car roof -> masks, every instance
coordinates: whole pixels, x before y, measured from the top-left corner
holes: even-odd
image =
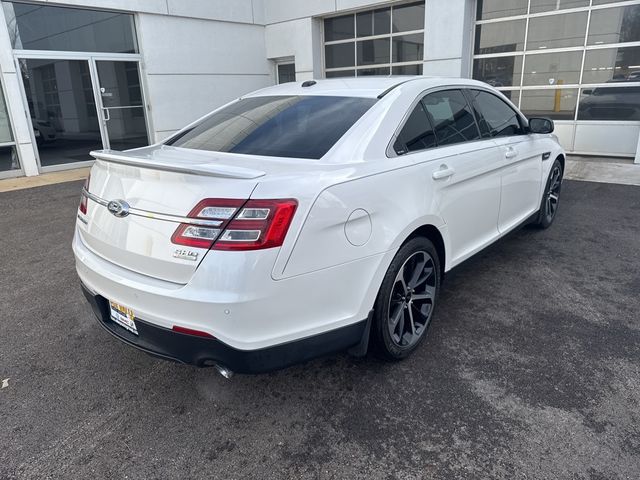
[[[326,96],[342,96],[375,98],[400,85],[410,82],[413,86],[418,82],[424,89],[446,85],[488,86],[484,83],[469,79],[449,77],[407,76],[369,76],[353,78],[349,77],[331,79],[313,80],[304,82],[298,81],[281,84],[265,88],[244,96],[244,98],[249,97],[282,95],[301,96],[321,95]]]

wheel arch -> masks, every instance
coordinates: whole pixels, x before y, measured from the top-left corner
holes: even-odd
[[[444,237],[441,231],[433,224],[424,224],[413,230],[404,241],[402,244],[403,245],[415,237],[424,237],[428,239],[433,243],[439,258],[441,278],[444,278],[445,268],[447,258],[446,253],[446,249]]]

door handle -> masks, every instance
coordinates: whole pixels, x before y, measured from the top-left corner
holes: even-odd
[[[516,157],[518,154],[516,150],[512,147],[508,147],[506,152],[505,153],[505,158],[510,159]]]
[[[455,170],[451,168],[444,164],[440,166],[440,168],[432,173],[432,178],[435,180],[443,179],[451,177],[455,172]]]
[[[105,122],[110,120],[110,116],[109,109],[103,107],[102,109],[103,115],[103,119]]]

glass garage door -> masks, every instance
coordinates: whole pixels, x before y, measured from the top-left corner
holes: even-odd
[[[640,1],[584,0],[479,0],[477,6],[473,69],[473,77],[501,89],[528,116],[549,116],[556,121],[558,135],[565,148],[576,153],[634,156],[640,130]]]

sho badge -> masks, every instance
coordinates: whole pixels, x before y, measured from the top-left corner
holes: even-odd
[[[182,249],[176,249],[173,254],[173,257],[187,260],[196,261],[199,253],[188,250]]]

